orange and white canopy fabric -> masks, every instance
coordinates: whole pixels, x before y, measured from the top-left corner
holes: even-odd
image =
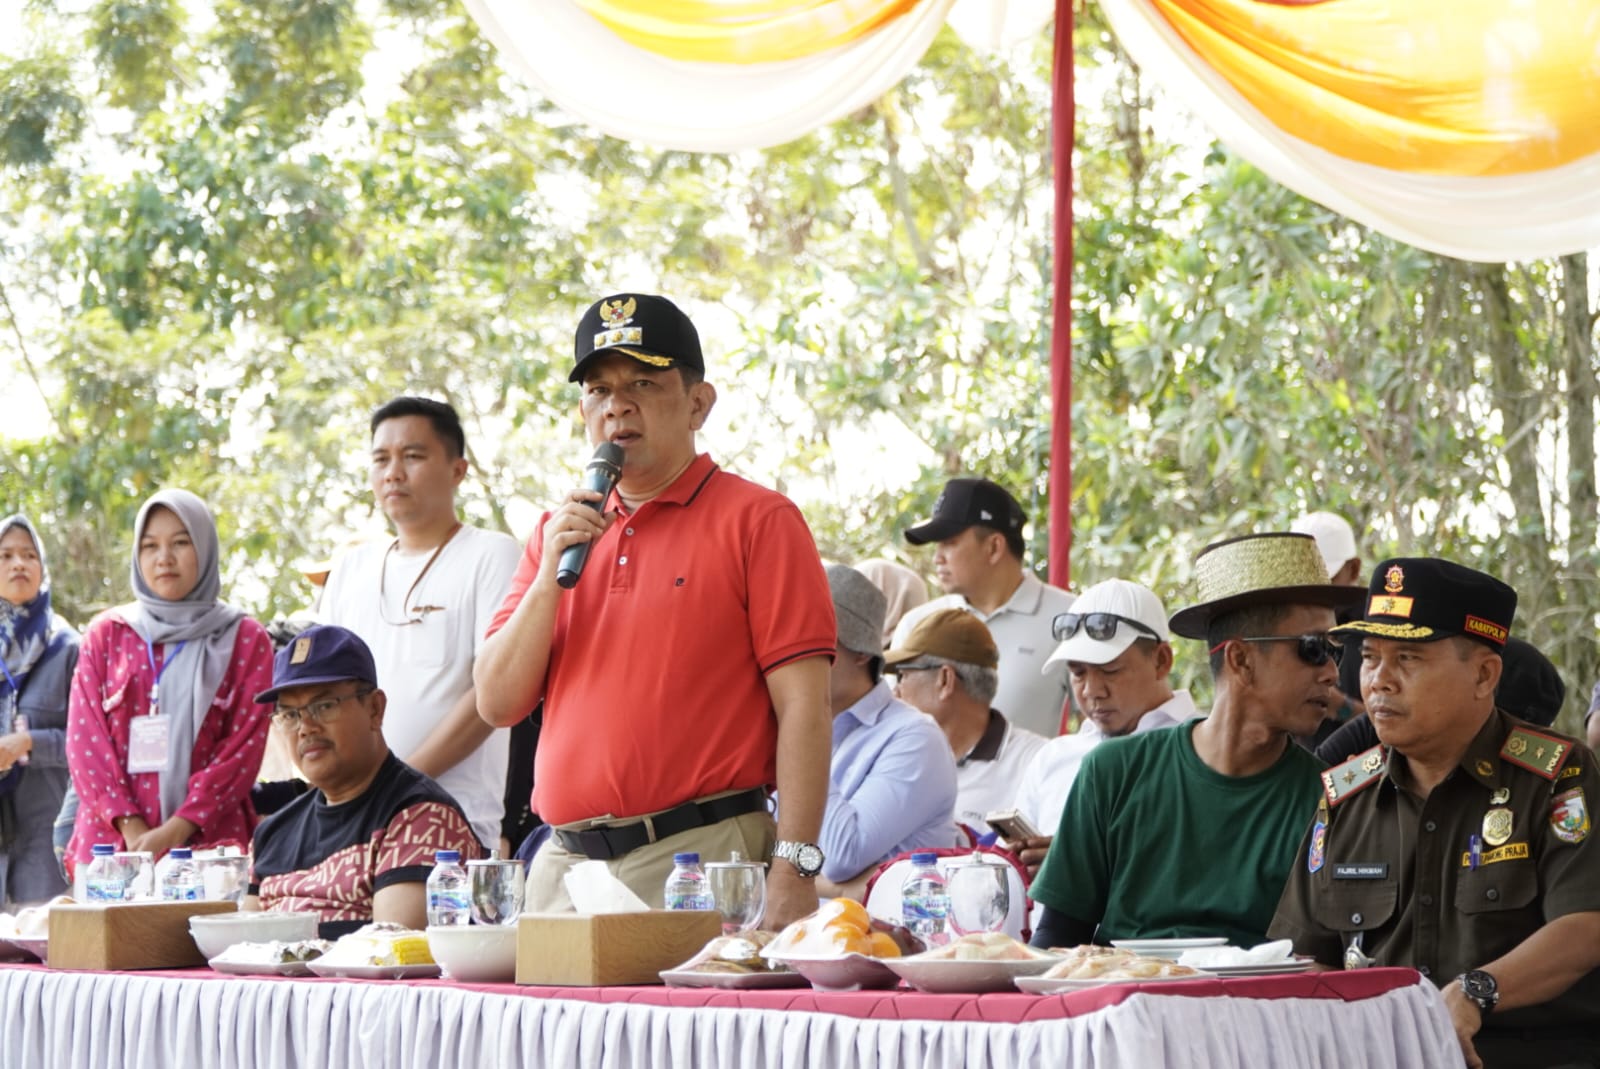
[[[1558,255],[1600,246],[1600,3],[1595,0],[1102,0],[1103,9],[1127,52],[1233,148],[1286,186],[1376,229],[1421,247],[1465,259],[1499,261]]]

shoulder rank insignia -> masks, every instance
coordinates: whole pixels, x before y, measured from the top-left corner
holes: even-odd
[[[1571,752],[1572,746],[1570,742],[1528,729],[1519,727],[1510,732],[1500,752],[1501,758],[1517,766],[1533,772],[1548,780],[1556,780],[1566,758]]]
[[[1339,765],[1326,770],[1321,775],[1325,798],[1328,805],[1333,806],[1377,781],[1386,769],[1382,746],[1377,746]]]

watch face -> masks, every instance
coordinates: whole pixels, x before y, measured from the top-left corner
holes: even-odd
[[[1475,1000],[1486,1001],[1493,1000],[1497,994],[1497,983],[1491,975],[1478,971],[1474,971],[1463,974],[1461,981],[1464,993]]]
[[[804,873],[810,874],[820,871],[824,858],[823,854],[819,847],[813,844],[802,844],[797,852],[795,860],[798,868]]]

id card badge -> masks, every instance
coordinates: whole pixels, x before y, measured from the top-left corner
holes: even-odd
[[[127,768],[130,773],[163,772],[167,766],[171,718],[163,713],[130,718],[129,724],[129,752]]]

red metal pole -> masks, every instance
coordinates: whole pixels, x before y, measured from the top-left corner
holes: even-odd
[[[1070,581],[1072,457],[1072,364],[1071,360],[1073,233],[1072,197],[1073,193],[1072,153],[1075,130],[1073,40],[1073,0],[1057,0],[1052,89],[1052,158],[1055,189],[1052,274],[1052,320],[1050,353],[1052,421],[1049,478],[1048,574],[1051,584],[1066,588]]]

